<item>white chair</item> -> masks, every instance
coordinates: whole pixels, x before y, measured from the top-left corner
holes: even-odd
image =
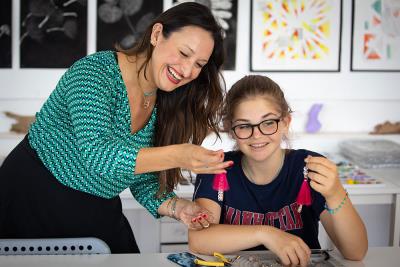
[[[0,239],[0,255],[54,255],[77,254],[110,254],[111,252],[109,246],[103,241],[101,239],[89,237],[90,238],[60,238],[38,239]]]

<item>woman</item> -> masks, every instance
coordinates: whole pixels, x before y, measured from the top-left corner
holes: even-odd
[[[78,61],[68,69],[38,114],[26,137],[7,157],[0,170],[0,238],[27,238],[82,237],[89,236],[101,238],[110,246],[112,253],[139,252],[131,229],[122,212],[119,193],[129,187],[134,197],[154,216],[167,215],[182,221],[190,228],[200,229],[209,225],[206,219],[199,222],[194,218],[203,218],[207,211],[187,200],[177,198],[172,191],[181,177],[179,168],[187,169],[197,173],[219,173],[231,163],[223,161],[223,151],[209,151],[199,146],[209,131],[216,131],[223,91],[220,81],[220,68],[223,61],[221,30],[210,11],[202,5],[194,3],[186,3],[174,7],[161,14],[146,31],[143,37],[132,50],[116,52],[108,51],[95,53]]]
[[[227,253],[248,249],[262,250],[267,248],[276,254],[285,266],[309,266],[310,249],[319,249],[318,226],[320,221],[334,244],[346,259],[355,260],[362,260],[366,253],[368,246],[366,229],[360,217],[351,202],[338,177],[338,172],[335,164],[315,152],[303,149],[281,149],[282,142],[286,141],[291,120],[291,110],[279,86],[269,78],[259,75],[248,75],[236,82],[228,92],[225,100],[223,117],[224,127],[235,140],[238,150],[226,153],[226,158],[234,161],[233,167],[228,170],[227,175],[230,189],[226,191],[222,201],[218,197],[218,193],[212,189],[212,175],[197,175],[194,198],[199,205],[208,209],[213,217],[211,226],[205,231],[189,231],[189,246],[195,253],[210,254],[215,251]],[[310,187],[309,192],[307,185],[305,178],[310,179]],[[309,195],[313,202],[304,201]]]

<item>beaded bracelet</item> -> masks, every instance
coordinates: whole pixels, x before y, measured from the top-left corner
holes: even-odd
[[[326,202],[325,201],[324,207],[331,215],[332,213],[332,215],[336,213],[342,208],[345,203],[347,198],[348,198],[348,193],[346,189],[345,191],[346,193],[343,199],[339,205],[339,206],[333,209],[329,208]]]
[[[176,209],[176,204],[178,200],[178,196],[177,198],[176,196],[172,198],[171,201],[172,202],[171,207],[171,216],[169,217],[176,219],[178,218],[175,217]]]

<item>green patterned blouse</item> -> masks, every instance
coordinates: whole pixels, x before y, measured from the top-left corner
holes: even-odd
[[[149,211],[153,216],[158,217],[157,211],[160,204],[168,198],[173,197],[173,192],[161,199],[155,198],[155,194],[159,188],[158,178],[155,173],[150,173],[134,175],[136,158],[139,149],[153,145],[152,139],[155,131],[156,107],[152,112],[149,122],[139,131],[134,134],[131,133],[131,124],[130,109],[125,85],[113,51],[104,51],[95,53],[79,60],[68,69],[41,109],[36,115],[36,120],[32,125],[29,131],[29,142],[47,168],[59,182],[71,188],[105,198],[113,198],[129,187],[135,199]]]

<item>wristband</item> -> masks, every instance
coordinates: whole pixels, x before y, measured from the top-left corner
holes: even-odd
[[[178,200],[178,196],[177,198],[176,196],[172,198],[171,201],[172,202],[171,207],[171,216],[169,216],[175,219],[177,219],[175,215],[176,213],[176,204]]]
[[[346,189],[345,192],[346,193],[340,204],[339,203],[338,207],[334,208],[333,209],[328,207],[327,203],[325,201],[324,207],[329,213],[333,215],[334,214],[335,214],[342,208],[346,201],[348,197],[348,193]]]

